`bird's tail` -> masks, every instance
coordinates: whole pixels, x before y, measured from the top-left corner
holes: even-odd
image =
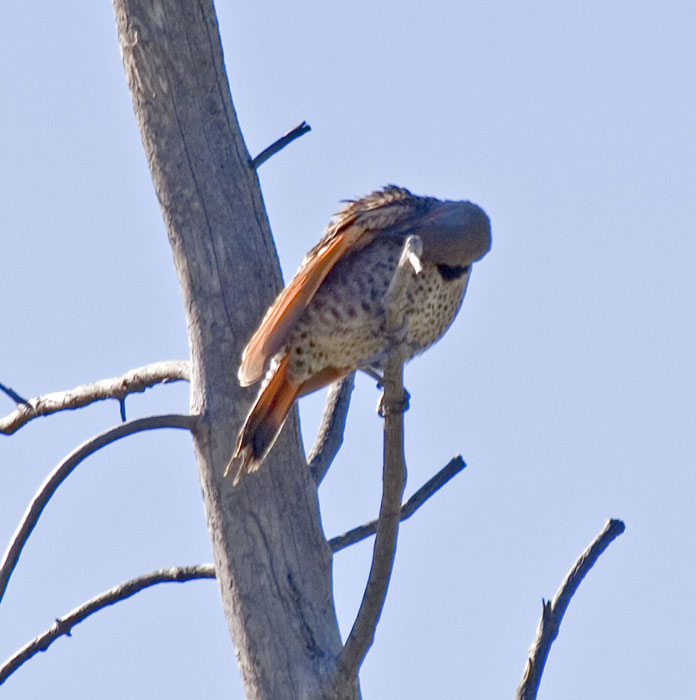
[[[225,471],[225,477],[236,468],[234,482],[235,486],[244,474],[258,470],[281,430],[292,406],[302,388],[302,384],[296,384],[289,381],[287,375],[289,362],[287,355],[281,359],[276,369],[262,388],[246,419],[238,437],[234,454]]]

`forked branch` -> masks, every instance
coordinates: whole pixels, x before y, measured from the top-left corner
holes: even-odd
[[[5,387],[1,389],[18,404],[16,410],[0,420],[0,433],[10,435],[34,418],[51,414],[60,411],[80,408],[100,400],[115,399],[122,403],[126,396],[131,393],[142,392],[156,384],[190,379],[190,363],[186,361],[162,361],[131,370],[120,376],[101,380],[65,391],[46,394],[27,400],[23,399],[14,391]]]
[[[38,653],[46,650],[55,640],[64,635],[70,635],[72,628],[99,610],[128,598],[148,587],[167,582],[185,582],[190,580],[215,578],[216,574],[213,563],[193,566],[179,567],[157,570],[130,580],[107,591],[86,602],[63,617],[57,619],[51,627],[20,649],[0,667],[0,685],[24,663]]]
[[[410,282],[419,270],[422,242],[418,236],[410,236],[405,243],[400,260],[385,298],[385,334],[392,340],[385,364],[382,409],[384,421],[383,491],[370,571],[362,602],[339,659],[339,669],[349,678],[355,677],[374,639],[375,632],[384,604],[395,557],[403,494],[406,478],[406,470],[404,454],[403,413],[406,407],[406,396],[403,384],[403,366],[405,358],[403,340],[407,332],[403,301]]]
[[[551,602],[542,601],[542,614],[535,639],[532,645],[524,674],[516,695],[516,700],[535,700],[537,694],[546,661],[552,644],[558,634],[561,622],[571,599],[585,576],[614,539],[624,532],[625,526],[621,520],[612,519],[608,521],[603,529],[586,550],[581,554]]]
[[[33,498],[13,536],[0,564],[0,602],[3,597],[22,550],[49,500],[61,484],[77,466],[81,462],[87,457],[103,447],[131,434],[143,431],[162,428],[172,428],[193,430],[198,416],[173,414],[147,417],[126,422],[108,430],[85,442],[64,458],[47,477]]]

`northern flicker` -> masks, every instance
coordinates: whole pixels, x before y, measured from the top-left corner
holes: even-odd
[[[265,379],[238,437],[235,452],[225,472],[236,471],[235,485],[243,474],[257,470],[273,445],[295,400],[359,369],[380,370],[386,356],[388,340],[384,332],[382,301],[394,274],[406,238],[413,233],[422,237],[422,268],[406,294],[404,314],[408,320],[406,346],[409,359],[437,341],[451,324],[464,298],[472,263],[481,259],[491,247],[490,220],[481,208],[466,201],[447,201],[412,195],[408,190],[391,185],[360,199],[348,201],[327,227],[321,240],[308,252],[295,276],[275,300],[244,350],[237,378],[244,387]]]

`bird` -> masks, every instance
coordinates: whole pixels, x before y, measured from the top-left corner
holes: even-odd
[[[258,470],[271,449],[297,399],[361,369],[374,373],[382,370],[390,342],[384,327],[385,310],[382,303],[393,277],[406,239],[413,234],[421,237],[420,271],[405,294],[404,313],[407,323],[404,340],[406,360],[422,352],[441,337],[453,321],[463,301],[473,264],[485,256],[491,246],[491,225],[484,210],[469,201],[453,201],[415,195],[405,188],[391,184],[364,197],[345,201],[343,208],[332,218],[318,243],[307,253],[294,277],[275,299],[243,351],[237,378],[243,388],[263,379],[260,390],[239,433],[233,456],[225,470],[225,475],[235,472],[234,485],[246,474]]]

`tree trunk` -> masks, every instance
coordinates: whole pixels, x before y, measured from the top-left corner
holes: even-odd
[[[248,698],[256,700],[360,698],[357,681],[336,676],[336,658],[341,648],[331,589],[331,556],[321,528],[316,489],[303,456],[297,421],[294,413],[260,474],[235,487],[221,476],[255,389],[241,389],[235,376],[243,346],[281,285],[280,271],[255,171],[251,167],[229,92],[215,14],[210,0],[114,0],[122,57],[143,142],[167,229],[181,286],[187,320],[192,361],[191,410],[203,417],[194,439],[201,484],[222,598]]]

